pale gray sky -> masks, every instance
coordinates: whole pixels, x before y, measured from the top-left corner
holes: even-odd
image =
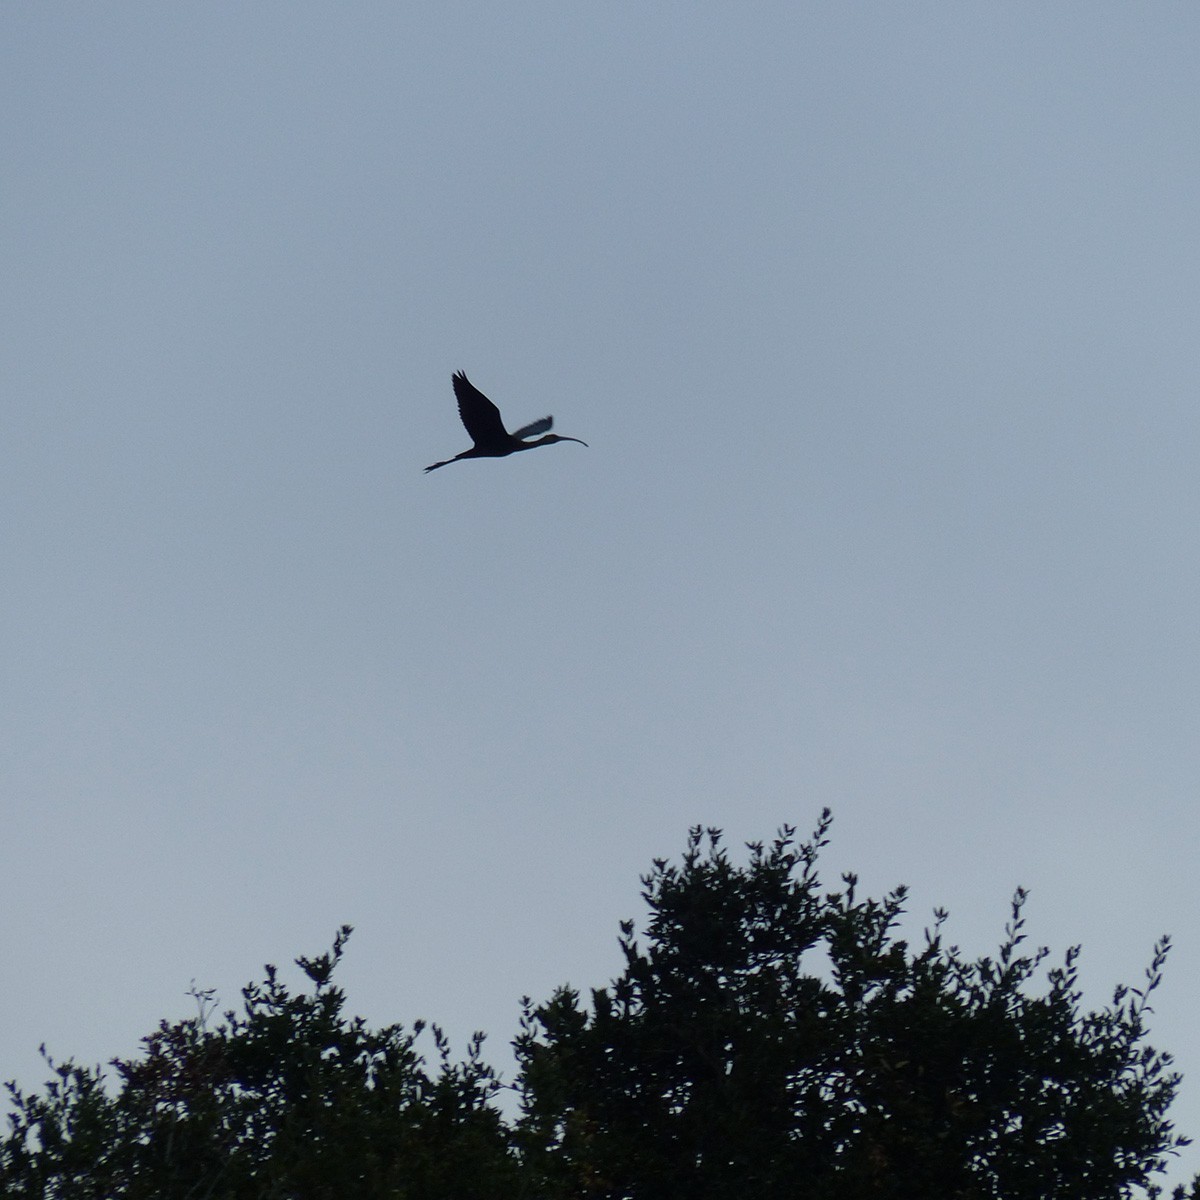
[[[343,975],[353,1009],[376,1021],[439,1019],[458,1039],[479,1026],[502,1062],[523,994],[604,983],[617,968],[616,921],[639,913],[638,876],[701,821],[742,842],[835,810],[826,878],[853,867],[872,891],[910,883],[915,929],[942,904],[964,949],[994,948],[1015,886],[1030,887],[1030,937],[1056,949],[1080,941],[1090,1003],[1139,978],[1159,933],[1176,937],[1150,1040],[1174,1052],[1190,1080],[1175,1116],[1200,1135],[1200,1052],[1193,1035],[1200,970],[1199,813],[1200,254],[1194,229],[1200,184],[1200,8],[1184,4],[223,4],[46,3],[0,10],[0,119],[4,134],[0,455],[3,552],[0,1076],[39,1082],[38,1044],[92,1062],[131,1052],[160,1017],[186,1015],[191,978],[231,1002],[262,965],[324,950],[340,922],[356,925]],[[558,431],[590,442],[421,473],[470,445],[456,418],[449,375],[462,367],[516,425],[553,412]]]

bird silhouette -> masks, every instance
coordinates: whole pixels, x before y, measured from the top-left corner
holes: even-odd
[[[572,441],[587,446],[582,440],[552,434],[530,441],[525,439],[544,433],[552,427],[553,418],[548,416],[533,422],[510,434],[505,428],[499,411],[495,404],[470,382],[461,370],[453,374],[453,386],[462,423],[473,440],[474,446],[448,460],[432,464],[424,469],[426,473],[459,460],[484,457],[502,457],[516,452],[562,441]]]

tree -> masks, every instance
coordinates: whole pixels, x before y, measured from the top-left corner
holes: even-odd
[[[901,887],[880,901],[858,898],[856,877],[847,874],[842,891],[822,895],[815,866],[831,821],[827,810],[810,842],[798,845],[789,826],[769,848],[752,843],[748,866],[733,865],[716,830],[693,829],[680,867],[659,859],[642,882],[650,916],[643,943],[622,923],[623,974],[584,1005],[575,989],[563,988],[536,1009],[527,1001],[517,1046],[523,1106],[518,1135],[533,1194],[544,1197],[838,1200],[985,1200],[1115,1200],[1147,1185],[1183,1140],[1164,1117],[1178,1084],[1168,1056],[1142,1045],[1148,997],[1159,981],[1169,941],[1157,943],[1144,988],[1118,988],[1109,1007],[1081,1012],[1076,947],[1031,991],[1048,952],[1022,953],[1025,893],[1018,890],[999,955],[970,962],[942,939],[943,911],[918,950],[896,936],[906,892]]]
[[[464,1063],[451,1062],[446,1038],[432,1028],[440,1068],[431,1073],[415,1047],[423,1023],[406,1032],[399,1024],[374,1031],[343,1014],[344,994],[329,982],[352,930],[342,927],[329,954],[296,960],[314,986],[310,993],[293,994],[269,965],[264,982],[243,989],[243,1013],[227,1012],[223,1021],[211,1027],[212,993],[197,992],[198,1016],[160,1027],[144,1040],[140,1058],[114,1061],[118,1087],[110,1094],[101,1071],[51,1062],[54,1077],[39,1096],[8,1085],[14,1108],[7,1137],[0,1146],[0,1194],[7,1200],[184,1200],[285,1200],[344,1200],[348,1196],[394,1200],[496,1200],[515,1191],[516,1166],[499,1113],[491,1102],[498,1084],[481,1057],[482,1035],[475,1035]]]
[[[0,1144],[0,1199],[15,1200],[634,1200],[1112,1200],[1160,1194],[1152,1181],[1183,1140],[1165,1117],[1179,1082],[1167,1056],[1144,1043],[1149,998],[1160,980],[1169,942],[1158,942],[1142,988],[1118,988],[1109,1006],[1086,1011],[1077,984],[1078,947],[1051,968],[1045,950],[1024,951],[1024,891],[1017,891],[999,953],[972,961],[943,940],[944,912],[916,947],[898,936],[906,891],[862,899],[852,874],[831,894],[821,891],[816,864],[831,822],[827,811],[807,843],[786,826],[771,845],[750,844],[748,862],[733,863],[717,830],[692,829],[680,864],[657,860],[642,882],[650,917],[640,934],[621,924],[622,975],[589,997],[564,987],[538,1007],[526,1000],[517,1040],[519,1114],[506,1120],[478,1033],[459,1063],[434,1025],[432,1065],[420,1053],[423,1024],[372,1029],[345,1014],[345,996],[332,982],[351,930],[343,926],[327,955],[296,959],[310,986],[293,993],[272,966],[219,1021],[211,992],[195,990],[197,1016],[157,1027],[134,1058],[112,1062],[113,1074],[50,1060],[52,1077],[40,1092],[8,1085],[13,1109]],[[1176,1200],[1200,1200],[1200,1178],[1175,1190]]]

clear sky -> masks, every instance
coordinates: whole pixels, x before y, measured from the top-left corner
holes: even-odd
[[[356,925],[343,974],[352,1009],[377,1022],[439,1019],[458,1042],[479,1027],[502,1062],[523,995],[603,983],[618,969],[617,920],[641,914],[637,877],[698,823],[722,826],[735,844],[835,812],[825,876],[856,868],[872,892],[908,882],[915,931],[943,904],[964,950],[994,949],[1016,885],[1030,887],[1029,935],[1056,951],[1080,941],[1089,1003],[1140,977],[1159,933],[1176,937],[1151,1032],[1190,1078],[1175,1116],[1200,1135],[1198,787],[1200,780],[1200,338],[1198,7],[1186,4],[443,3],[63,4],[44,0],[0,9],[2,659],[0,1076],[41,1081],[37,1044],[90,1063],[133,1051],[159,1018],[188,1015],[191,979],[232,1003],[264,964],[324,950],[343,921]],[[467,447],[449,384],[460,367],[519,425],[553,412],[557,431],[589,442],[421,472]]]

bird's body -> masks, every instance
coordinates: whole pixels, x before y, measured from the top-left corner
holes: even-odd
[[[581,440],[552,434],[530,441],[526,439],[552,428],[553,418],[548,416],[532,423],[511,434],[505,428],[498,408],[459,371],[453,375],[453,384],[461,420],[474,443],[473,447],[447,460],[430,465],[425,471],[431,471],[459,460],[486,457],[502,457],[519,451],[563,441],[573,441],[586,446]]]

